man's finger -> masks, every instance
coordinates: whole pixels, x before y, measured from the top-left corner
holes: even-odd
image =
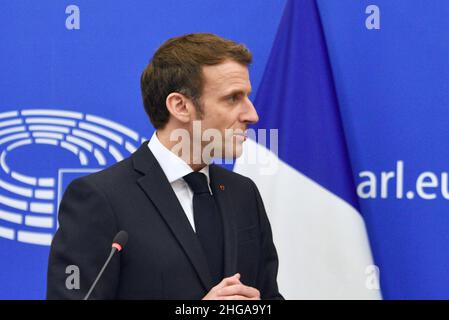
[[[217,290],[223,288],[227,286],[235,285],[240,283],[240,274],[238,273],[228,278],[224,278],[220,283],[216,285],[213,289]]]
[[[225,296],[240,295],[248,297],[259,297],[260,295],[259,291],[256,289],[252,287],[246,286],[242,284],[235,284],[233,285],[227,286],[219,289],[216,293],[220,296]]]
[[[218,300],[259,300],[256,298],[249,298],[245,296],[239,295],[233,295],[231,296],[222,296],[218,297]]]

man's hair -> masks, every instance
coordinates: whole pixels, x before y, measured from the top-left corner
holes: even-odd
[[[166,106],[166,97],[174,91],[185,95],[192,100],[197,110],[201,113],[200,100],[204,84],[202,66],[218,65],[228,59],[247,66],[252,62],[252,54],[245,46],[210,33],[194,33],[173,38],[166,41],[156,52],[141,76],[141,89],[144,107],[155,129],[163,128],[169,119],[169,112]]]

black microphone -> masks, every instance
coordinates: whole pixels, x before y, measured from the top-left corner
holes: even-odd
[[[95,287],[97,283],[111,259],[115,253],[115,252],[119,251],[119,252],[123,250],[126,244],[128,239],[128,235],[127,232],[122,230],[117,233],[113,240],[112,247],[110,254],[108,258],[100,271],[92,285],[83,300],[87,300]]]

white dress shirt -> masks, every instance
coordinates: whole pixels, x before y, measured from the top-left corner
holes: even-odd
[[[155,131],[149,142],[148,146],[158,162],[172,187],[194,231],[195,231],[195,226],[193,212],[193,192],[183,178],[186,175],[194,171],[184,160],[183,160],[163,145],[158,138]],[[209,170],[209,166],[207,165],[199,171],[206,175],[210,192],[212,193],[210,186]]]

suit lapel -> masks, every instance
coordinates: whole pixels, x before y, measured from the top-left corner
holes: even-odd
[[[235,274],[237,269],[237,241],[236,230],[230,213],[235,212],[230,191],[230,187],[226,182],[225,176],[220,172],[221,170],[214,165],[211,165],[209,169],[211,184],[211,188],[223,219],[224,243],[224,266],[225,278]]]
[[[172,188],[157,161],[145,142],[133,155],[133,163],[136,170],[145,175],[138,179],[138,183],[142,189],[154,204],[180,244],[193,265],[206,291],[209,291],[213,285],[206,258],[200,243],[189,222]]]

